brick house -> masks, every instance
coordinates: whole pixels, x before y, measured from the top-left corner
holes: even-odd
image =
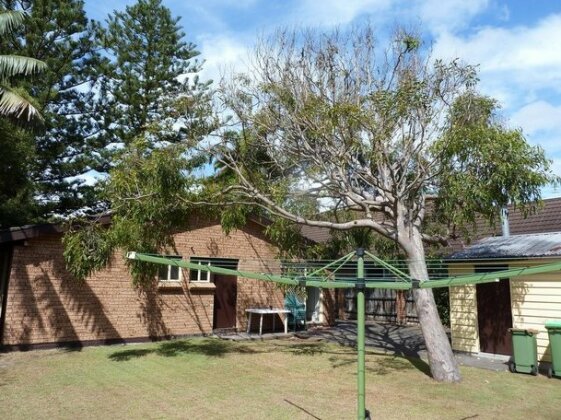
[[[156,282],[150,287],[138,288],[133,285],[121,253],[115,253],[109,265],[82,282],[75,280],[65,269],[62,244],[63,228],[59,225],[47,224],[8,229],[0,232],[0,345],[5,349],[21,349],[46,346],[128,342],[192,335],[207,335],[218,329],[246,329],[247,321],[245,310],[250,307],[283,307],[283,292],[275,284],[232,276],[209,275],[205,272],[191,271],[162,266]],[[175,234],[175,253],[177,258],[259,272],[279,273],[278,250],[265,235],[263,221],[249,220],[245,227],[226,235],[218,222],[195,216],[190,221],[190,230]],[[328,322],[334,318],[326,314],[323,319]]]

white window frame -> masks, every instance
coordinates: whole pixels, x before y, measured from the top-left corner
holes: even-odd
[[[167,270],[167,274],[166,279],[161,278],[160,275],[160,270],[158,270],[158,272],[157,276],[158,282],[165,283],[174,283],[181,282],[183,277],[182,276],[182,268],[178,266],[166,265]],[[177,279],[172,279],[170,278],[171,272],[172,267],[177,267],[178,271],[178,275]],[[162,257],[181,260],[183,257],[179,255],[161,255]]]
[[[201,270],[191,269],[189,273],[189,283],[209,283],[213,281],[213,273],[207,271]],[[189,261],[200,265],[205,265],[210,266],[212,261],[204,261],[204,258],[193,258]],[[201,274],[206,272],[206,279],[201,279]],[[196,278],[193,278],[192,273],[196,272],[197,274]]]

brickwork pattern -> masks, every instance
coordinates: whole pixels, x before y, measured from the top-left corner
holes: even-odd
[[[82,341],[126,339],[147,337],[154,338],[193,334],[207,334],[212,331],[214,294],[213,285],[199,286],[188,282],[188,271],[184,270],[180,287],[152,287],[141,289],[133,286],[121,253],[116,253],[109,266],[82,282],[76,280],[65,270],[62,252],[61,235],[53,234],[29,240],[26,246],[15,246],[9,286],[3,341],[3,345],[18,345]],[[240,270],[275,273],[279,272],[278,264],[274,263],[277,252],[264,235],[262,227],[250,221],[245,228],[225,235],[219,224],[193,218],[188,231],[175,234],[175,253],[186,259],[192,256],[238,258]],[[283,306],[283,294],[275,284],[241,278],[237,279],[237,326],[241,329],[246,327],[246,309],[250,307]]]

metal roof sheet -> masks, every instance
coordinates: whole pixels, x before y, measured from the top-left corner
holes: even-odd
[[[490,237],[482,239],[460,251],[454,253],[447,258],[455,260],[464,259],[495,259],[500,258],[504,259],[526,257],[546,257],[561,256],[561,232],[549,232],[551,233],[529,234]]]

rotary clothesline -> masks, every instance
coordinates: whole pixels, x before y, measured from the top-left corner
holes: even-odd
[[[350,253],[339,259],[328,263],[310,272],[295,276],[260,273],[216,266],[211,265],[211,260],[206,264],[191,262],[180,259],[134,252],[128,252],[127,258],[134,260],[204,271],[212,273],[236,276],[288,285],[336,289],[337,288],[355,288],[357,292],[357,365],[358,410],[357,419],[364,420],[367,416],[367,411],[365,407],[365,297],[364,290],[371,288],[405,290],[457,286],[493,282],[508,278],[557,271],[561,270],[561,262],[551,263],[530,267],[522,267],[484,273],[468,274],[433,280],[420,281],[411,277],[403,270],[387,262],[364,250],[359,248],[356,252]],[[394,281],[381,281],[365,278],[365,255],[394,276]],[[356,278],[338,278],[333,275],[345,267],[355,255],[357,257],[356,266]]]
[[[561,262],[543,264],[539,265],[513,268],[485,273],[473,273],[421,281],[412,278],[402,270],[380,259],[366,251],[364,253],[383,268],[392,273],[394,277],[388,280],[377,278],[353,278],[336,276],[337,271],[343,267],[357,254],[354,252],[318,268],[308,274],[291,276],[287,274],[283,275],[264,273],[259,273],[243,270],[222,267],[179,259],[134,252],[128,252],[127,258],[135,260],[184,268],[265,281],[274,282],[287,285],[328,288],[356,288],[357,284],[364,283],[364,287],[368,289],[373,288],[403,290],[408,290],[416,288],[431,288],[457,286],[492,282],[507,278],[557,271],[561,270]]]

